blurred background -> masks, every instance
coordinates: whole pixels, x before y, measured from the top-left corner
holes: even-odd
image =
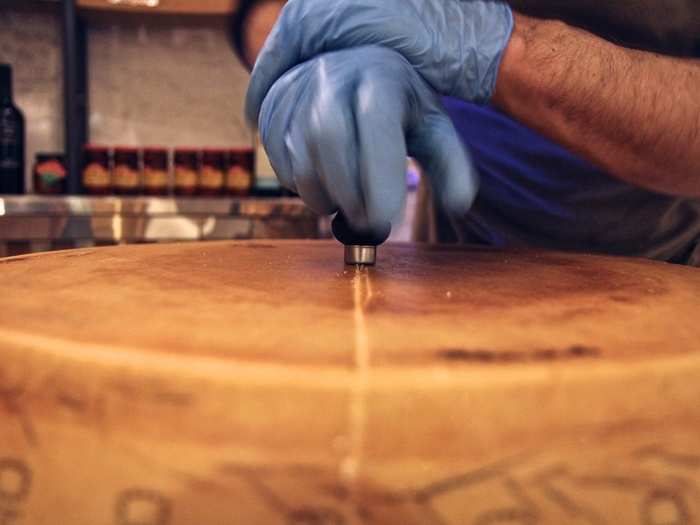
[[[243,119],[243,102],[250,73],[231,45],[241,27],[231,23],[239,7],[237,0],[1,0],[0,64],[1,68],[0,257],[54,249],[141,242],[161,242],[245,238],[316,238],[329,236],[328,221],[308,210],[298,198],[279,186],[263,150]],[[393,240],[409,240],[412,212],[396,225]],[[246,40],[258,46],[269,28],[247,25]],[[407,176],[409,188],[415,188],[419,177],[417,166],[409,165]],[[410,193],[408,210],[415,200]]]

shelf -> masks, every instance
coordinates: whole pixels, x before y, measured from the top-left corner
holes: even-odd
[[[103,11],[126,12],[197,15],[226,15],[232,13],[237,8],[238,0],[77,0],[77,5],[80,10],[96,10]]]
[[[275,216],[305,218],[317,217],[299,198],[256,198],[252,197],[240,198],[216,197],[150,197],[146,196],[132,197],[106,196],[102,197],[82,196],[45,196],[41,195],[5,196],[0,195],[0,217],[21,217],[41,215],[49,216],[108,215],[116,214],[149,216],[187,214],[252,217],[268,217]]]
[[[0,257],[10,255],[63,248],[130,243],[234,239],[253,239],[318,238],[322,231],[320,219],[297,198],[209,198],[42,196],[0,196]]]

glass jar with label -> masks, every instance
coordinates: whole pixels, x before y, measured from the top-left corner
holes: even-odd
[[[138,149],[131,147],[117,147],[114,151],[113,186],[115,193],[122,195],[135,195],[141,192],[141,176],[139,166],[139,162]]]
[[[199,157],[197,149],[183,148],[177,148],[174,154],[174,191],[176,195],[185,196],[196,195],[198,189],[199,169]]]
[[[160,147],[149,147],[144,149],[143,154],[143,180],[144,192],[146,195],[163,196],[168,194],[168,149]]]
[[[228,154],[226,174],[226,188],[228,194],[236,196],[245,196],[250,195],[253,185],[254,150],[251,148],[236,148],[229,150]]]
[[[83,158],[82,183],[85,193],[92,195],[105,195],[112,192],[109,149],[107,147],[95,145],[86,145],[83,149]]]
[[[199,194],[206,196],[214,196],[221,195],[224,188],[225,170],[225,151],[220,149],[205,149],[202,153],[202,163],[199,181]]]
[[[62,194],[66,193],[66,183],[67,171],[65,165],[65,156],[61,153],[37,153],[33,171],[34,187],[34,193],[48,195]]]

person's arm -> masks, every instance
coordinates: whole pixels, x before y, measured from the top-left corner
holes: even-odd
[[[515,29],[501,63],[493,103],[510,115],[574,151],[623,180],[659,192],[700,197],[700,60],[674,58],[620,47],[562,22],[537,20],[523,15],[516,15]]]
[[[700,50],[700,0],[624,0],[592,2],[588,0],[508,0],[509,4],[516,10],[524,14],[549,19],[560,19],[572,25],[586,29],[606,39],[631,47],[680,56],[691,56]]]

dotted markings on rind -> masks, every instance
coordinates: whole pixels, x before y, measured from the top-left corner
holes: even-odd
[[[578,345],[563,349],[539,349],[527,352],[519,351],[499,351],[475,349],[445,349],[437,351],[436,356],[441,360],[459,363],[494,364],[521,364],[597,358],[601,357],[601,352],[595,348]]]
[[[19,504],[26,500],[31,490],[32,478],[32,474],[27,464],[20,460],[11,458],[0,458],[0,506],[5,505],[14,505]]]
[[[333,509],[321,509],[303,508],[291,511],[287,517],[287,525],[345,525],[346,521],[344,517],[338,512]]]
[[[10,458],[0,458],[0,525],[13,525],[18,524],[21,517],[21,513],[19,507],[28,497],[30,493],[32,484],[32,472],[26,463],[18,459]]]
[[[689,510],[684,498],[676,492],[665,489],[652,489],[646,496],[641,503],[640,510],[640,520],[643,525],[685,525],[691,523]]]
[[[115,507],[116,525],[167,525],[170,521],[172,510],[172,506],[170,500],[161,494],[155,491],[146,489],[129,489],[119,494],[116,501]]]

